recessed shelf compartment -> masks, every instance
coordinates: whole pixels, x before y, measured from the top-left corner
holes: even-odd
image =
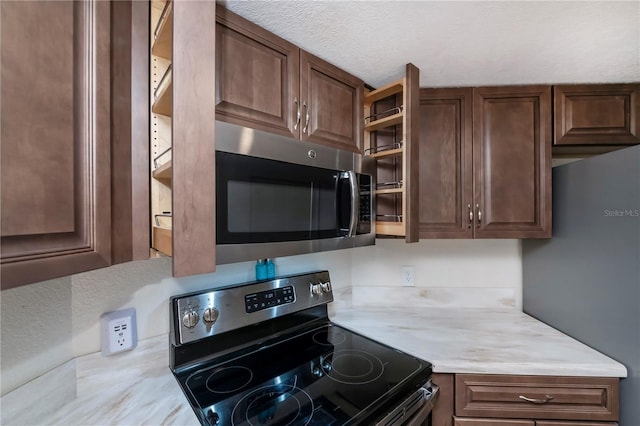
[[[406,242],[418,242],[418,229],[417,225],[418,211],[417,199],[419,180],[417,172],[419,128],[417,118],[419,90],[419,71],[413,64],[406,64],[405,77],[365,94],[364,99],[364,155],[376,160],[376,178],[378,183],[374,193],[379,196],[376,202],[377,219],[376,224],[376,234],[382,236],[405,237]]]
[[[165,5],[159,22],[154,32],[154,39],[151,51],[152,55],[171,60],[172,56],[172,47],[173,25],[173,1],[168,1]]]
[[[154,249],[159,251],[169,256],[172,256],[172,229],[167,227],[153,226],[153,237]]]
[[[404,150],[403,148],[394,148],[396,149],[392,149],[381,151],[374,153],[370,154],[369,157],[374,158],[389,158],[393,157],[400,156],[403,154]]]
[[[404,117],[404,111],[397,113],[384,118],[373,121],[369,123],[364,126],[365,131],[369,131],[370,132],[393,126],[398,124],[402,124]]]
[[[403,194],[405,189],[401,188],[388,188],[386,189],[378,189],[374,191],[376,195],[393,194]]]
[[[396,222],[376,221],[376,233],[380,235],[401,236],[405,236],[405,223],[401,222]]]
[[[154,101],[152,107],[152,113],[158,114],[171,117],[172,113],[172,67],[170,66],[165,73],[162,78],[157,89],[154,91]]]
[[[373,91],[372,91],[365,95],[364,100],[365,105],[370,105],[375,102],[393,95],[397,94],[402,93],[404,89],[404,85],[402,80],[394,82]]]
[[[154,170],[153,170],[152,174],[153,178],[160,180],[171,180],[172,176],[172,160],[171,159]]]

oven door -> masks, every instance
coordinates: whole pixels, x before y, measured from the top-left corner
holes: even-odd
[[[429,383],[417,391],[412,396],[407,399],[395,409],[376,424],[376,426],[429,426],[431,423],[431,413],[439,395],[439,386]]]

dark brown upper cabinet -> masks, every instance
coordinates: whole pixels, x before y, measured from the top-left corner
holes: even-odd
[[[363,96],[364,86],[363,81],[305,51],[300,50],[300,99],[302,99],[300,124],[300,139],[332,146],[357,152],[361,151],[362,138]]]
[[[109,265],[111,261],[110,44],[110,5],[106,2],[47,2],[1,2],[2,37],[1,68],[2,91],[1,136],[2,141],[1,188],[2,207],[1,226],[1,268],[3,289]]]
[[[421,89],[420,106],[420,238],[546,238],[551,236],[551,120],[551,90],[549,86],[509,86],[499,87],[440,89]]]
[[[420,123],[419,178],[420,182],[419,209],[419,234],[421,238],[473,238],[473,212],[471,207],[473,203],[472,142],[472,126],[473,88],[453,88],[451,89],[420,89]]]
[[[604,84],[560,85],[554,86],[554,124],[555,130],[554,145],[632,145],[640,143],[640,83],[633,84]]]
[[[281,134],[289,135],[295,138],[360,152],[362,140],[363,81],[353,76],[247,20],[219,6],[217,13],[216,78],[216,117],[220,120]]]

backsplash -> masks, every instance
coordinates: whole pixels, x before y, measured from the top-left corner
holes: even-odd
[[[467,239],[445,240],[425,240],[412,244],[406,244],[400,240],[377,239],[376,246],[354,249],[352,256],[352,306],[403,304],[414,306],[468,307],[475,308],[513,308],[522,309],[522,275],[521,242],[517,240],[473,240]],[[415,287],[402,287],[402,266],[413,266]]]
[[[133,306],[137,310],[138,336],[140,340],[169,333],[169,297],[176,294],[254,280],[254,261],[219,266],[216,273],[177,279],[171,277],[171,261],[168,257],[144,261],[132,262],[0,292],[2,347],[2,395],[58,366],[73,358],[100,350],[100,314]],[[389,295],[391,290],[397,302],[425,305],[444,302],[448,306],[466,306],[473,302],[493,306],[513,306],[520,308],[522,272],[520,242],[516,240],[429,240],[407,245],[401,240],[379,240],[376,246],[275,259],[277,276],[326,269],[331,273],[335,301],[330,307],[330,313],[340,306],[388,304],[395,301]],[[402,265],[415,265],[416,288],[400,288]]]

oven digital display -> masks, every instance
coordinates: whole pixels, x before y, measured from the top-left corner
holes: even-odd
[[[253,293],[245,295],[245,308],[247,313],[251,313],[285,304],[294,302],[294,293],[293,286],[283,287],[261,292]]]

